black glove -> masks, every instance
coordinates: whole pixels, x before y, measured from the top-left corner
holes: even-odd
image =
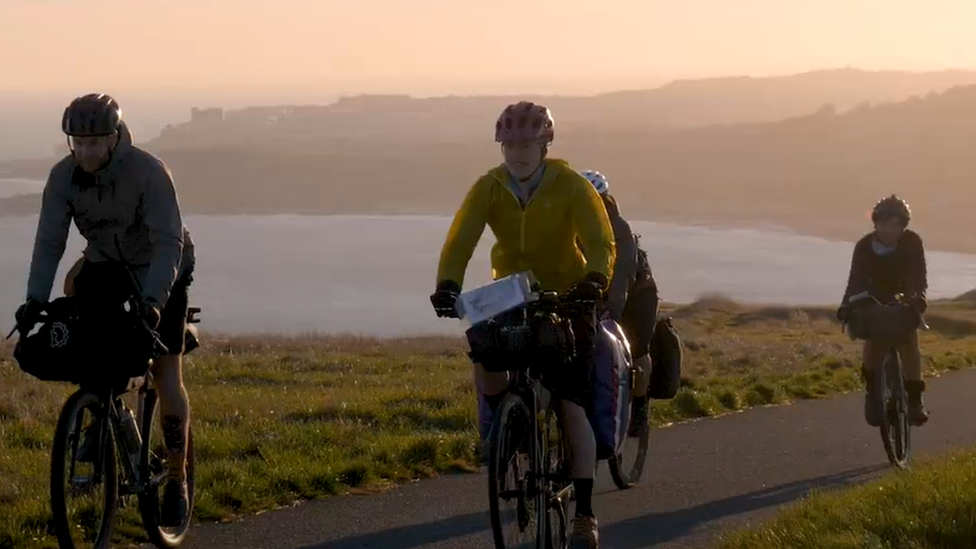
[[[438,317],[443,318],[457,318],[458,314],[455,308],[455,305],[460,293],[460,287],[457,283],[448,280],[439,282],[435,292],[430,296],[430,300]]]
[[[567,299],[580,302],[597,302],[602,298],[604,289],[607,285],[607,279],[602,274],[593,272],[588,274],[584,280],[579,282],[572,287],[567,294]]]
[[[920,314],[924,314],[927,308],[927,301],[925,296],[916,295],[911,299],[911,303],[914,309]]]
[[[841,323],[846,324],[850,321],[852,310],[851,306],[847,304],[841,306],[837,309],[836,316]]]
[[[154,301],[147,300],[142,303],[140,310],[140,316],[146,323],[150,329],[155,330],[157,329],[160,321],[161,315],[159,307]]]
[[[43,303],[28,297],[27,301],[18,308],[15,314],[15,319],[18,327],[26,330],[32,328],[39,318],[43,308]]]

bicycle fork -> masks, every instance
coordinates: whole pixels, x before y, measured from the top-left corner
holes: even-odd
[[[132,452],[128,447],[127,434],[123,428],[119,408],[124,405],[120,400],[116,400],[108,408],[108,421],[112,428],[117,441],[116,450],[122,469],[122,478],[127,480],[119,488],[119,495],[124,496],[139,494],[145,491],[146,483],[141,479],[139,463],[140,459],[140,451]],[[120,506],[125,508],[125,499],[120,497]],[[140,397],[140,409],[142,403]],[[136,425],[136,430],[140,427]],[[136,416],[141,417],[141,414]]]

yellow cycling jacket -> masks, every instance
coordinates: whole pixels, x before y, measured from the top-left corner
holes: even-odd
[[[504,166],[495,167],[479,179],[468,193],[454,219],[441,252],[437,277],[438,282],[450,280],[462,286],[466,269],[486,225],[490,227],[497,240],[491,251],[492,277],[496,279],[521,271],[531,270],[544,290],[566,291],[590,272],[597,272],[611,279],[615,260],[615,246],[612,228],[602,199],[590,183],[562,160],[547,159],[542,181],[524,208],[508,183],[510,176]]]

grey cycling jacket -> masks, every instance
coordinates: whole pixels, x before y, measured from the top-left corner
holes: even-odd
[[[80,169],[72,156],[68,155],[53,167],[44,188],[28,283],[28,298],[44,302],[49,299],[59,262],[63,256],[72,220],[87,243],[83,256],[93,262],[120,260],[132,266],[141,285],[143,296],[164,306],[178,274],[194,265],[193,243],[184,225],[174,184],[170,173],[161,160],[132,144],[132,135],[124,124],[120,129],[120,139],[109,164],[92,178],[76,177]]]

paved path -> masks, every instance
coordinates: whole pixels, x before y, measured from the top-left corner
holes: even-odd
[[[778,506],[801,498],[814,486],[836,487],[873,478],[889,470],[877,430],[862,423],[862,395],[851,394],[824,401],[803,401],[790,406],[757,409],[716,419],[699,421],[653,431],[648,468],[640,486],[628,491],[616,491],[602,463],[594,505],[601,522],[601,546],[605,549],[681,548],[711,547],[720,532],[773,516]],[[413,483],[380,495],[337,497],[248,518],[237,524],[196,526],[184,545],[185,549],[361,549],[492,549],[488,520],[485,474],[449,476]],[[976,386],[976,371],[963,371],[930,381],[926,399],[933,418],[929,425],[913,432],[914,456],[933,455],[955,448],[976,444],[976,427],[970,423]]]

